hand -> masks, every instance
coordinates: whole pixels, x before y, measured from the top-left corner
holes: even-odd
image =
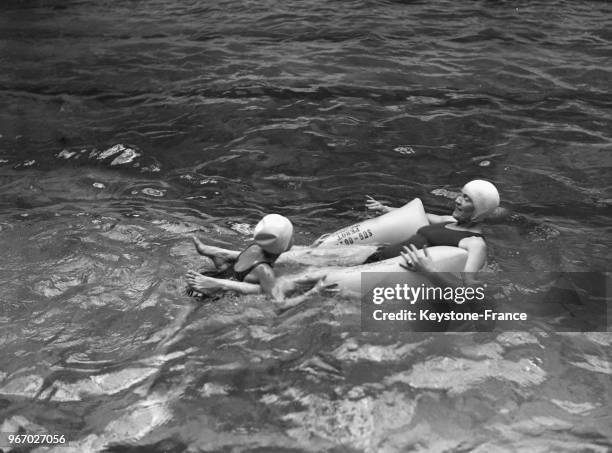
[[[365,204],[367,209],[376,211],[387,212],[390,210],[387,206],[368,195],[366,195],[366,200]]]
[[[284,299],[275,299],[275,314],[280,315],[288,310],[304,303],[310,300],[313,295],[323,292],[329,296],[335,296],[340,293],[340,289],[336,283],[326,285],[319,281],[313,288],[300,295]]]
[[[405,264],[400,264],[400,267],[413,272],[436,272],[437,270],[428,252],[427,247],[423,247],[423,254],[419,254],[418,250],[414,244],[410,244],[410,248],[404,246],[401,255],[405,262]]]
[[[301,277],[291,277],[289,276],[278,278],[275,283],[273,288],[273,292],[276,296],[276,300],[281,300],[291,294],[299,293],[303,294],[311,291],[320,280],[320,276],[312,276],[306,275]]]

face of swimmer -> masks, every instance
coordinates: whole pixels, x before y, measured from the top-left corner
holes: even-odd
[[[455,207],[453,212],[451,215],[460,223],[465,222],[469,222],[472,218],[474,214],[475,210],[474,204],[471,198],[462,190],[460,195],[455,199]]]
[[[496,187],[490,182],[483,180],[473,180],[464,185],[461,191],[461,195],[455,199],[455,208],[452,215],[459,223],[477,222],[481,221],[493,213],[495,209],[499,206],[500,200],[499,194]]]

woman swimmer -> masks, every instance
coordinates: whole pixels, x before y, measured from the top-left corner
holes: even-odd
[[[293,225],[286,217],[276,214],[268,214],[257,225],[254,231],[253,242],[241,252],[206,245],[197,238],[193,237],[196,248],[199,253],[212,259],[216,269],[213,276],[204,275],[194,270],[189,270],[186,276],[189,287],[204,294],[208,294],[222,290],[230,290],[245,294],[255,294],[263,292],[277,301],[284,301],[284,294],[288,289],[280,286],[273,270],[274,264],[280,254],[290,249],[293,243]]]
[[[455,207],[451,215],[444,216],[431,214],[426,214],[430,224],[419,229],[416,234],[404,243],[383,248],[377,255],[375,259],[385,259],[402,255],[406,263],[406,269],[419,272],[436,273],[435,265],[428,255],[426,247],[443,245],[459,247],[466,250],[468,254],[464,268],[466,284],[472,282],[474,273],[482,270],[486,264],[487,250],[486,243],[482,234],[482,222],[498,209],[500,201],[499,193],[492,183],[482,180],[474,180],[469,182],[462,188],[461,193],[455,200]],[[368,196],[366,203],[367,208],[385,213],[394,209]],[[421,248],[425,251],[424,255],[417,254],[416,250]]]

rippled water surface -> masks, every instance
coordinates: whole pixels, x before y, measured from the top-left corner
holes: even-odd
[[[488,227],[489,260],[498,271],[608,271],[611,258],[612,5],[595,1],[264,1],[6,1],[0,5],[0,305],[0,432],[45,432],[65,434],[71,447],[56,451],[357,452],[431,451],[436,452],[605,452],[612,448],[612,336],[608,333],[502,332],[465,334],[361,333],[358,303],[333,296],[319,296],[279,316],[266,298],[229,296],[204,304],[184,295],[186,270],[203,266],[190,241],[192,233],[213,244],[237,249],[247,245],[253,226],[264,213],[280,212],[293,219],[298,245],[365,217],[365,193],[398,205],[418,195],[432,213],[448,212],[453,193],[472,177],[486,178],[499,185],[504,205],[522,216],[522,220]]]

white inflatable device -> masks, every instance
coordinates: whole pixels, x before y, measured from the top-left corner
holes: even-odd
[[[318,247],[350,246],[356,244],[376,244],[381,245],[385,244],[392,245],[398,244],[407,240],[421,227],[429,224],[426,216],[423,205],[420,199],[416,198],[403,206],[380,216],[360,222],[330,234],[319,243]]]
[[[405,264],[403,257],[399,256],[378,262],[351,267],[337,268],[330,268],[321,282],[324,286],[336,284],[345,294],[355,293],[360,294],[362,290],[362,272],[380,273],[380,283],[388,278],[388,273],[402,273],[401,278],[395,275],[394,282],[417,287],[421,284],[431,285],[428,279],[419,273],[404,269],[400,264]],[[440,272],[461,272],[464,268],[467,257],[467,251],[458,247],[444,246],[427,247],[430,257]],[[376,283],[376,279],[370,279],[370,283]],[[423,250],[418,250],[419,255],[423,255]],[[370,288],[363,288],[365,294]]]
[[[319,248],[349,246],[359,244],[381,244],[396,245],[405,241],[416,233],[418,229],[429,224],[422,202],[417,198],[402,207],[378,217],[367,220],[339,230],[329,235],[319,244]],[[372,272],[381,273],[381,281],[386,279],[382,273],[402,273],[402,283],[417,286],[422,283],[431,284],[424,276],[416,272],[408,271],[400,266],[405,260],[400,256],[383,261],[351,267],[329,268],[321,284],[328,285],[335,284],[346,293],[361,293],[361,273],[366,272]],[[440,272],[461,272],[464,268],[467,257],[467,251],[457,247],[443,246],[427,247],[430,257]],[[423,254],[423,250],[419,250],[419,254]]]

